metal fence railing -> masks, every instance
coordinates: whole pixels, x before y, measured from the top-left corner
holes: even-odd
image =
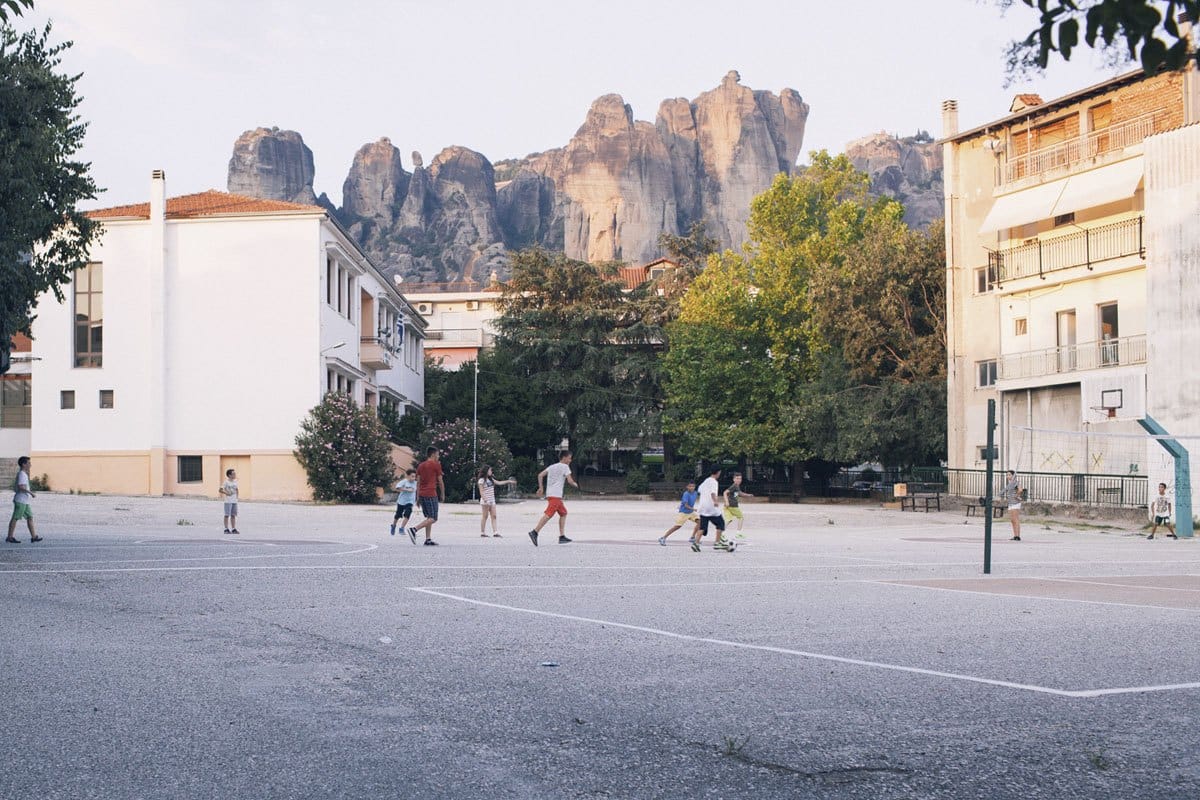
[[[1110,260],[1144,253],[1143,217],[1138,217],[1089,228],[1062,235],[1044,237],[1028,243],[995,251],[990,254],[990,261],[999,282],[1035,276],[1080,266],[1090,267]]]
[[[1131,508],[1146,507],[1148,500],[1148,477],[1140,475],[1031,472],[1019,471],[1018,476],[1021,487],[1028,491],[1027,501]],[[948,494],[972,498],[984,497],[986,486],[986,470],[945,468],[940,471],[944,473]],[[1006,478],[1005,472],[997,469],[993,477],[993,496],[999,501]]]
[[[1069,168],[1086,160],[1138,144],[1161,128],[1166,120],[1156,121],[1160,114],[1150,113],[1137,118],[1088,133],[1083,136],[1035,150],[1012,159],[1004,166],[1003,181],[1007,184],[1058,170]]]
[[[998,360],[997,379],[1010,380],[1124,365],[1147,363],[1147,344],[1145,334],[1127,337],[1113,338],[1073,345],[1002,355]]]

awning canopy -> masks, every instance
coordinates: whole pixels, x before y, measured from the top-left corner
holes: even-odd
[[[1053,214],[1056,205],[1066,186],[1068,179],[1061,179],[996,198],[995,202],[980,228],[980,233],[990,233],[1031,223],[1050,218]]]
[[[1132,198],[1143,178],[1143,159],[1139,157],[1069,177],[1067,185],[1054,207],[1052,214],[1056,216]]]
[[[980,233],[985,234],[1033,223],[1065,214],[1132,198],[1143,178],[1143,159],[1138,157],[998,197],[981,226]]]

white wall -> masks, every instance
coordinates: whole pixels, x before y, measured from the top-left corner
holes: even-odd
[[[314,368],[319,350],[317,304],[324,264],[319,245],[320,217],[264,217],[249,219],[174,220],[167,223],[168,274],[165,306],[167,445],[175,450],[291,450],[301,419],[321,400],[322,378]]]
[[[152,444],[148,340],[150,328],[149,222],[109,222],[99,244],[92,248],[91,259],[103,263],[103,366],[98,368],[74,368],[73,283],[64,287],[65,302],[59,303],[50,292],[39,298],[33,330],[33,354],[42,360],[35,362],[33,390],[33,424],[31,449],[41,451],[118,450],[147,450]],[[76,409],[60,409],[60,390],[75,390]],[[114,389],[114,409],[99,409],[99,390]]]

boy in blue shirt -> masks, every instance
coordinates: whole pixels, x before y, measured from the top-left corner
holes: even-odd
[[[394,488],[398,492],[396,509],[394,518],[390,528],[390,534],[394,536],[398,520],[404,519],[400,526],[402,531],[406,529],[412,514],[417,486],[415,479],[416,472],[412,469],[407,469],[403,479],[396,483]]]
[[[688,483],[685,490],[682,494],[678,512],[675,519],[675,524],[657,540],[660,545],[665,546],[667,537],[682,527],[688,521],[694,522],[693,535],[700,522],[695,510],[698,499],[695,481]]]

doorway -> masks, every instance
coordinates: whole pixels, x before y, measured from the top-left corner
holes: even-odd
[[[237,474],[239,499],[253,499],[253,495],[251,475],[251,456],[231,456],[221,455],[220,463],[219,483],[224,483],[227,469],[234,469]]]
[[[1117,302],[1098,306],[1100,349],[1100,355],[1101,365],[1105,366],[1119,364],[1119,352],[1118,307]]]
[[[1058,371],[1063,372],[1074,371],[1077,367],[1076,311],[1072,309],[1058,312],[1057,319]]]

